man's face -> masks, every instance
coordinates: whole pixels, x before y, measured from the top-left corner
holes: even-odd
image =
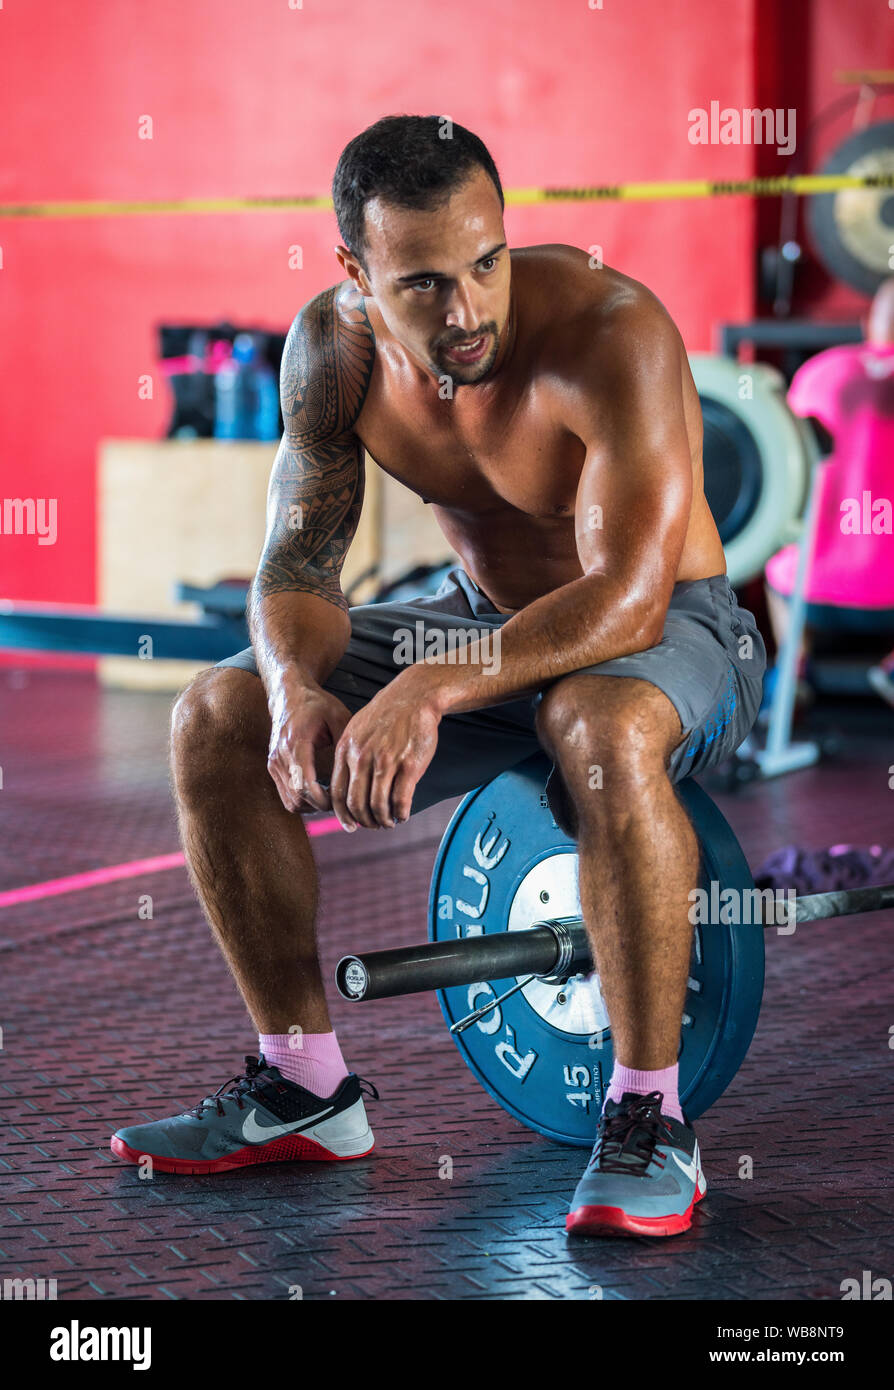
[[[365,205],[368,277],[346,251],[343,263],[363,294],[373,297],[391,334],[435,377],[449,377],[456,386],[481,382],[493,365],[509,313],[510,263],[498,193],[484,169],[476,169],[441,208],[429,211],[408,210],[375,198]]]

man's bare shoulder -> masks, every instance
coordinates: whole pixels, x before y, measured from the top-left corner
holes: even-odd
[[[522,258],[518,290],[525,303],[531,302],[539,319],[535,329],[537,372],[548,382],[561,387],[555,394],[557,418],[582,439],[606,427],[617,411],[631,410],[635,401],[664,400],[680,390],[685,349],[675,324],[657,296],[641,283],[605,265],[600,267],[581,249],[558,245],[526,248],[530,254]]]
[[[375,337],[362,299],[349,280],[324,289],[306,303],[295,316],[286,339],[280,373],[280,390],[283,414],[287,427],[306,437],[321,438],[343,434],[351,429],[359,416],[368,387],[375,353]]]
[[[526,304],[542,314],[544,327],[553,326],[553,342],[580,348],[579,333],[583,330],[593,347],[622,339],[628,345],[642,335],[676,332],[672,319],[656,295],[643,284],[601,262],[601,258],[580,248],[563,244],[547,244],[512,250],[513,277]]]

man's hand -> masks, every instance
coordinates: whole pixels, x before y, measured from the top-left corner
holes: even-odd
[[[343,703],[320,687],[295,678],[285,678],[272,693],[270,703],[272,726],[267,765],[285,808],[290,811],[332,809],[329,793],[318,781],[321,763],[328,764],[330,754],[351,719],[351,713]]]
[[[441,717],[433,703],[419,696],[418,691],[397,677],[352,717],[336,748],[330,787],[332,808],[344,828],[351,832],[360,824],[368,828],[392,828],[409,817],[415,787],[431,761],[437,746],[437,731]]]

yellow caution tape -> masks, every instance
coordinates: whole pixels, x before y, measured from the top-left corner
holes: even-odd
[[[541,189],[513,190],[505,193],[507,203],[528,203],[562,201],[645,201],[742,195],[775,196],[786,193],[801,195],[824,194],[859,188],[894,188],[894,174],[861,176],[843,175],[808,175],[788,177],[772,177],[726,181],[695,180],[668,182],[649,182],[621,185],[608,185],[577,189]]]
[[[332,208],[332,200],[328,197],[244,197],[201,199],[181,199],[142,201],[63,201],[20,204],[0,204],[0,217],[17,218],[63,218],[108,217],[154,214],[213,214],[296,209],[315,210]]]
[[[845,70],[835,72],[834,79],[837,83],[847,85],[885,85],[894,83],[894,70]]]
[[[732,196],[777,196],[787,193],[802,196],[833,193],[853,189],[894,189],[894,174],[856,175],[835,174],[756,178],[744,180],[697,180],[600,185],[580,188],[538,188],[506,190],[505,200],[510,206],[540,203],[597,201],[651,201]],[[79,218],[179,214],[224,214],[228,213],[332,209],[332,199],[327,196],[283,196],[272,197],[199,198],[137,201],[55,201],[0,205],[0,218]]]

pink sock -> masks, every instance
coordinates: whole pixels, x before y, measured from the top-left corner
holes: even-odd
[[[664,1097],[661,1106],[661,1113],[683,1122],[678,1093],[678,1064],[659,1070],[642,1070],[627,1068],[615,1060],[610,1085],[605,1098],[620,1103],[625,1092],[632,1092],[639,1095],[646,1095],[653,1091],[661,1091]]]
[[[335,1033],[331,1032],[315,1034],[297,1032],[284,1034],[259,1034],[259,1047],[267,1063],[278,1068],[284,1078],[304,1087],[322,1098],[329,1098],[348,1073]]]

